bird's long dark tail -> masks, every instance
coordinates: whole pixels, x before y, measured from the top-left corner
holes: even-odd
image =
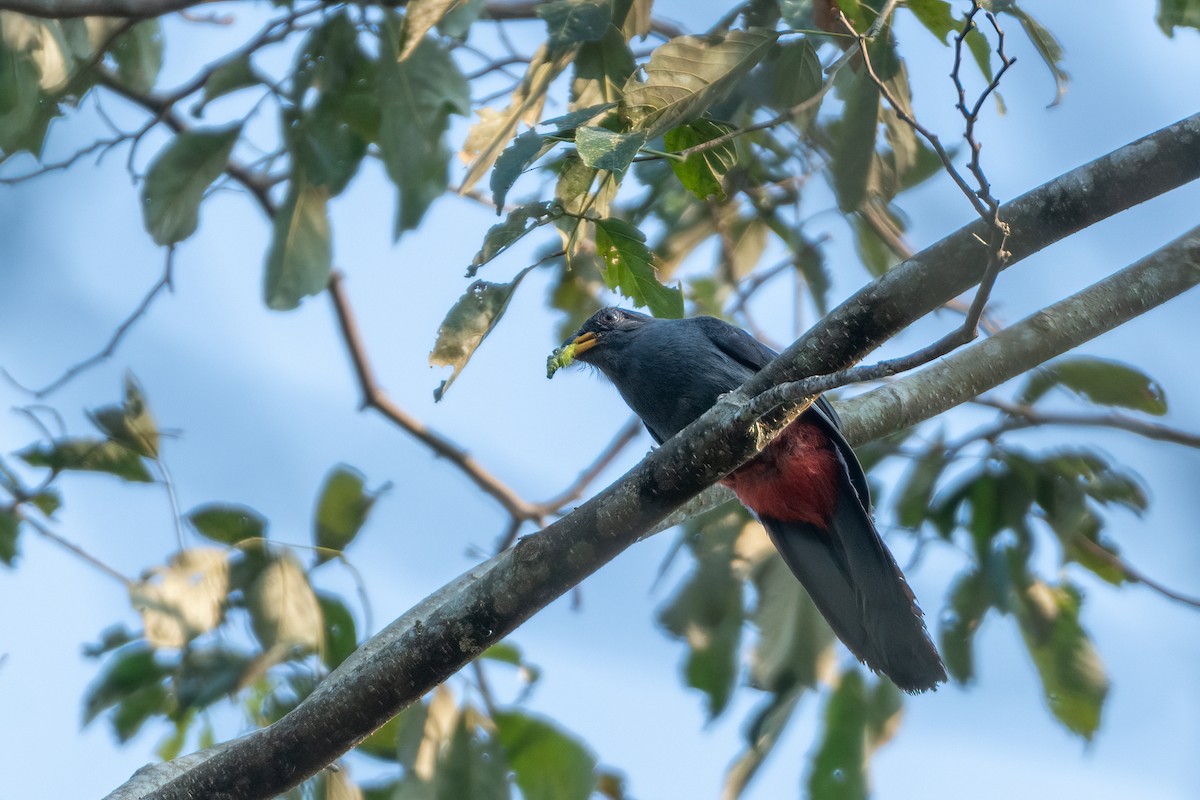
[[[944,667],[927,631],[913,594],[897,564],[880,537],[844,471],[840,471],[837,499],[828,530],[804,522],[786,522],[764,516],[762,520],[775,546],[839,638],[868,667],[889,677],[900,688],[910,692],[929,690],[947,679]]]

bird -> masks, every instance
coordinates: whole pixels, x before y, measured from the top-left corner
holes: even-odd
[[[868,484],[863,468],[841,431],[841,420],[827,399],[820,397],[756,457],[721,480],[763,525],[777,550],[835,633],[858,660],[911,694],[934,689],[947,679],[945,668],[926,628],[913,592],[873,522]],[[576,360],[597,368],[613,385],[659,445],[668,440],[777,357],[777,353],[745,331],[710,315],[666,320],[615,306],[596,311],[548,360],[548,375]]]

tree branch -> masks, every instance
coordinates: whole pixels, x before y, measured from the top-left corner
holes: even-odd
[[[991,398],[974,398],[973,403],[1002,411],[1007,417],[1003,418],[995,434],[1037,426],[1101,427],[1122,430],[1155,440],[1170,442],[1193,448],[1200,448],[1200,434],[1194,433],[1115,412],[1091,413],[1077,413],[1050,411]]]
[[[622,478],[570,514],[447,584],[363,645],[294,710],[278,722],[222,748],[174,779],[168,765],[154,792],[133,794],[119,789],[111,798],[271,798],[319,770],[540,610],[645,535],[671,511],[756,454],[767,442],[746,398],[758,376],[649,455]],[[849,440],[857,444],[906,426],[975,395],[1054,354],[1157,305],[1200,282],[1200,228],[1114,276],[934,366],[841,406]],[[950,274],[921,287],[934,296],[963,279],[961,263],[941,261],[926,251],[915,262],[926,275]],[[822,354],[837,369],[855,359],[857,338],[843,329],[840,348]],[[778,368],[764,370],[760,376],[775,377],[797,367],[796,355],[784,355]],[[838,323],[862,305],[851,304],[832,314],[817,330]],[[1092,208],[1080,183],[1068,208]],[[947,298],[926,296],[908,315],[939,305]],[[1109,165],[1116,172],[1125,161],[1140,161],[1141,173],[1156,171],[1132,154]],[[889,295],[872,295],[876,311],[893,309]],[[806,358],[808,336],[787,352]],[[1060,224],[1080,224],[1079,215],[1056,215]],[[1104,179],[1092,175],[1102,208]],[[912,294],[903,284],[892,284],[893,294]],[[134,777],[145,786],[146,772]],[[893,311],[887,324],[903,316]],[[935,254],[954,250],[935,246]]]

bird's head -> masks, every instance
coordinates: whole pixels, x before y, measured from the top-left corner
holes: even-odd
[[[652,316],[614,307],[607,307],[599,310],[588,319],[574,335],[552,353],[547,362],[547,376],[551,378],[558,369],[568,366],[576,360],[604,369],[606,365],[617,358],[623,346],[631,340],[635,332],[654,320]]]

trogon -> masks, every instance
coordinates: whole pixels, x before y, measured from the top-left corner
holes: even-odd
[[[829,402],[820,397],[758,456],[721,480],[762,523],[783,559],[805,588],[838,637],[858,659],[908,692],[928,691],[947,679],[943,664],[927,632],[912,591],[873,523],[867,481],[861,465],[841,432],[841,422]],[[778,355],[746,332],[715,318],[659,319],[611,306],[598,311],[550,359],[549,374],[575,359],[596,367],[609,379],[660,445],[712,407],[720,395],[736,389]]]

